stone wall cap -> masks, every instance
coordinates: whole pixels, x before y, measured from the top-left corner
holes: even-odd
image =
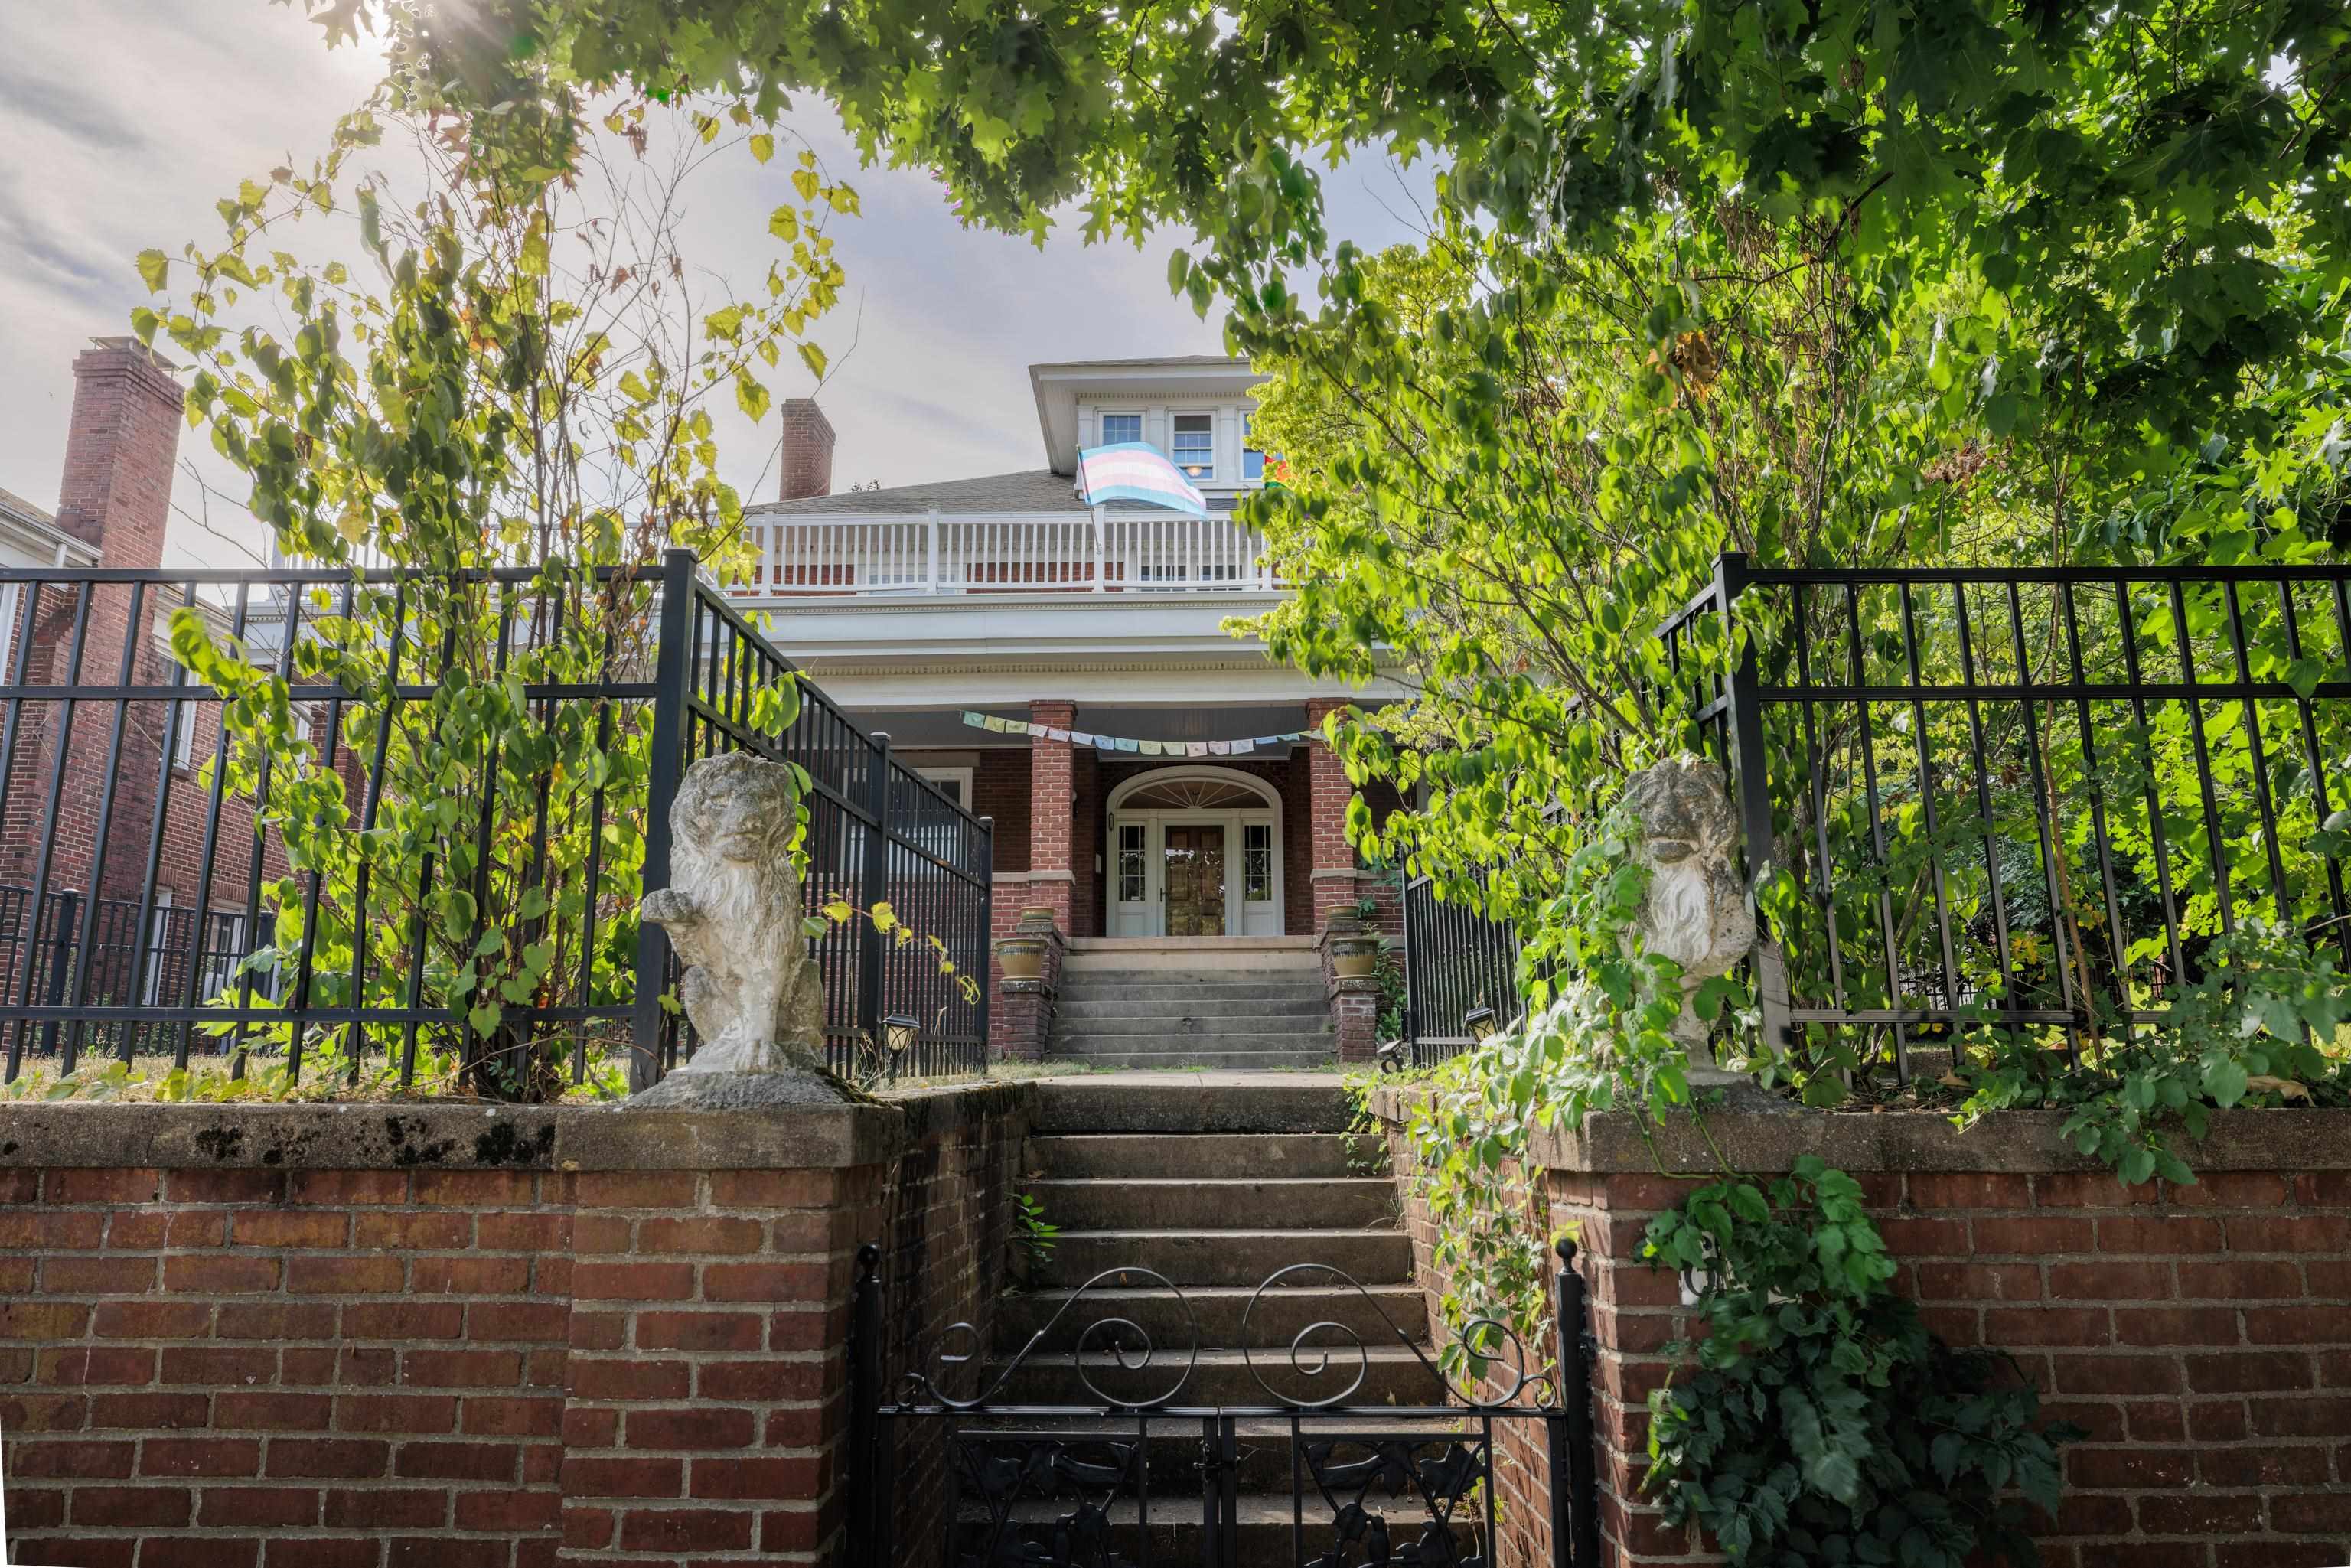
[[[842,1104],[760,1111],[629,1110],[622,1105],[499,1106],[473,1102],[243,1103],[0,1103],[0,1167],[607,1170],[838,1168],[876,1164],[893,1158],[910,1139],[1001,1115],[1027,1119],[1034,1085],[984,1081],[897,1092],[880,1104]]]
[[[1867,1113],[1799,1111],[1785,1113],[1718,1112],[1708,1114],[1702,1137],[1687,1116],[1655,1124],[1651,1142],[1632,1115],[1621,1113],[1593,1114],[1581,1129],[1537,1127],[1531,1141],[1533,1160],[1550,1170],[1589,1173],[1712,1172],[1719,1168],[1706,1139],[1737,1169],[1761,1173],[1784,1171],[1806,1153],[1847,1171],[2070,1172],[2103,1169],[2101,1160],[2078,1153],[2061,1130],[2071,1113],[2056,1110],[1994,1112],[1962,1132],[1946,1113],[1921,1111]],[[2351,1169],[2351,1110],[2295,1108],[2215,1111],[2200,1143],[2175,1134],[2176,1151],[2194,1171]],[[1412,1097],[1427,1090],[1405,1083],[1377,1088],[1370,1100],[1374,1113],[1392,1123],[1407,1119]]]

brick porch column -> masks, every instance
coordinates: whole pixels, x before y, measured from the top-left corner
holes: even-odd
[[[1030,739],[1029,886],[1023,905],[1052,908],[1059,930],[1071,933],[1076,874],[1074,831],[1074,747],[1068,740],[1054,740],[1040,735]],[[1029,703],[1029,714],[1032,723],[1069,730],[1074,720],[1074,704],[1066,701],[1040,700]]]
[[[1306,703],[1307,727],[1315,737],[1308,743],[1313,926],[1318,933],[1328,925],[1332,911],[1351,907],[1358,897],[1355,854],[1347,839],[1344,826],[1347,808],[1355,792],[1335,751],[1320,737],[1324,719],[1331,713],[1353,706],[1343,699],[1314,698]]]

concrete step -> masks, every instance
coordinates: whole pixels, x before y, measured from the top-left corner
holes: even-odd
[[[1261,1023],[1252,1030],[1186,1030],[1164,1023],[1155,1030],[1103,1030],[1088,1021],[1084,1027],[1052,1030],[1045,1050],[1056,1056],[1100,1051],[1317,1051],[1328,1059],[1335,1037],[1325,1030],[1269,1030]]]
[[[1113,1416],[1006,1418],[995,1422],[984,1413],[968,1417],[967,1432],[987,1434],[986,1449],[992,1454],[1024,1456],[1035,1437],[1058,1442],[1071,1458],[1117,1473],[1128,1463],[1125,1452],[1139,1439],[1147,1443],[1149,1490],[1154,1499],[1199,1499],[1202,1427],[1199,1417]],[[1369,1458],[1368,1445],[1347,1442],[1348,1433],[1369,1437],[1422,1439],[1415,1458],[1440,1458],[1452,1448],[1446,1437],[1477,1435],[1471,1425],[1458,1416],[1352,1416],[1306,1419],[1300,1427],[1307,1444],[1334,1443],[1333,1458],[1341,1467]],[[1246,1416],[1236,1419],[1238,1490],[1245,1497],[1280,1497],[1286,1504],[1293,1476],[1290,1429],[1286,1417]],[[1301,1522],[1331,1518],[1328,1509],[1318,1509],[1313,1474],[1301,1457],[1297,1471],[1306,1500]],[[1400,1502],[1381,1490],[1364,1502],[1376,1512],[1384,1504],[1393,1521],[1413,1518]],[[1121,1490],[1129,1505],[1124,1519],[1132,1521],[1134,1487],[1131,1479]],[[1280,1559],[1287,1568],[1299,1568],[1295,1560]]]
[[[1319,970],[1311,968],[1281,969],[1222,969],[1197,971],[1154,970],[1105,970],[1063,971],[1060,990],[1079,995],[1132,991],[1155,996],[1187,996],[1247,995],[1269,991],[1288,994],[1322,994],[1324,988]]]
[[[1129,938],[1071,938],[1066,944],[1063,960],[1064,971],[1147,969],[1188,972],[1247,969],[1315,969],[1320,962],[1311,936],[1288,937]]]
[[[1267,1013],[1261,1010],[1244,1014],[1202,1015],[1171,1006],[1132,1017],[1056,1016],[1053,1033],[1090,1037],[1158,1036],[1238,1037],[1260,1035],[1327,1035],[1329,1029],[1327,1015]]]
[[[1274,1075],[1171,1073],[1079,1075],[1040,1080],[1032,1134],[1123,1133],[1191,1134],[1289,1133],[1336,1133],[1347,1131],[1353,1113],[1337,1073],[1290,1072]]]
[[[1089,993],[1065,992],[1055,1003],[1056,1021],[1089,1023],[1182,1018],[1207,1022],[1298,1019],[1305,1028],[1328,1021],[1328,1006],[1322,997],[1311,993],[1255,993],[1234,995],[1185,993],[1165,997],[1133,998],[1101,998]]]
[[[1045,1060],[1102,1071],[1301,1071],[1328,1065],[1335,1059],[1329,1045],[1315,1051],[1290,1049],[1293,1042],[1284,1041],[1280,1050],[1269,1047],[1241,1051],[1195,1049],[1147,1051],[1108,1051],[1086,1046],[1056,1044],[1049,1048]]]
[[[1032,1266],[1029,1283],[1038,1290],[1075,1288],[1107,1273],[1101,1288],[1142,1288],[1157,1282],[1137,1276],[1121,1278],[1121,1270],[1149,1270],[1182,1288],[1198,1285],[1254,1288],[1291,1264],[1318,1263],[1336,1269],[1364,1286],[1409,1283],[1413,1280],[1411,1243],[1400,1230],[1375,1228],[1187,1230],[1138,1228],[1061,1232],[1047,1259]]]
[[[1280,1490],[1245,1490],[1236,1499],[1233,1568],[1300,1568],[1300,1564],[1366,1562],[1363,1539],[1344,1544],[1310,1476],[1301,1481],[1305,1506],[1295,1511],[1284,1470]],[[1137,1527],[1137,1504],[1131,1495],[1109,1505],[1110,1534],[1102,1562],[1188,1564],[1203,1561],[1202,1502],[1196,1483],[1178,1489],[1153,1489],[1147,1533]],[[968,1503],[963,1514],[961,1542],[969,1562],[1050,1562],[1058,1522],[1074,1513],[1080,1504],[1071,1501],[1018,1503],[1000,1531],[991,1528],[982,1506]],[[1407,1486],[1407,1496],[1395,1499],[1376,1490],[1362,1501],[1364,1511],[1384,1521],[1384,1534],[1395,1549],[1420,1543],[1430,1516]],[[1493,1552],[1482,1549],[1484,1510],[1465,1500],[1456,1511],[1450,1556],[1440,1547],[1395,1562],[1495,1562]],[[1019,1542],[1034,1540],[1042,1555],[1021,1558]],[[1264,1446],[1287,1465],[1287,1444]]]
[[[1335,1322],[1371,1344],[1396,1343],[1399,1333],[1416,1343],[1426,1339],[1427,1325],[1426,1295],[1416,1285],[1398,1282],[1355,1289],[1337,1284],[1282,1285],[1258,1293],[1249,1287],[1197,1287],[1178,1293],[1163,1289],[1099,1290],[1082,1294],[1067,1289],[1013,1293],[1003,1298],[997,1308],[998,1351],[1008,1355],[1051,1325],[1051,1334],[1038,1347],[1043,1352],[1071,1352],[1088,1325],[1115,1317],[1133,1322],[1162,1347],[1187,1347],[1196,1341],[1207,1347],[1286,1346],[1309,1325]]]
[[[1146,1364],[1139,1343],[1130,1336],[1124,1364],[1112,1352],[1030,1355],[1017,1367],[990,1403],[1007,1406],[1102,1406],[1105,1396],[1114,1400],[1205,1406],[1273,1407],[1283,1399],[1315,1401],[1349,1390],[1345,1402],[1353,1406],[1431,1406],[1447,1397],[1441,1385],[1412,1349],[1394,1344],[1355,1347],[1327,1333],[1299,1352],[1295,1365],[1289,1346],[1254,1350],[1201,1350],[1195,1360],[1185,1346],[1158,1345]]]
[[[1354,1177],[1257,1179],[1140,1178],[1030,1179],[1021,1189],[1040,1207],[1045,1220],[1069,1229],[1092,1230],[1135,1228],[1220,1230],[1268,1228],[1302,1221],[1334,1229],[1369,1228],[1396,1222],[1398,1216],[1394,1183],[1384,1178]]]
[[[1198,1134],[1173,1137],[1127,1134],[1091,1134],[1033,1137],[1028,1145],[1028,1169],[1041,1176],[1059,1179],[1218,1177],[1247,1179],[1333,1177],[1387,1174],[1384,1152],[1369,1135],[1353,1140],[1347,1134]]]

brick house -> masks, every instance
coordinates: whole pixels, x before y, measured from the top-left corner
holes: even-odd
[[[785,405],[780,499],[746,511],[760,565],[737,599],[769,614],[769,635],[865,727],[886,731],[909,764],[994,822],[998,922],[1007,925],[1024,906],[1050,908],[1062,933],[1078,939],[1311,939],[1332,910],[1376,898],[1394,920],[1395,875],[1360,863],[1343,831],[1352,789],[1334,754],[1311,737],[1332,708],[1401,695],[1312,678],[1271,661],[1261,643],[1226,627],[1278,605],[1286,590],[1259,559],[1261,541],[1232,517],[1235,503],[1263,483],[1264,460],[1248,434],[1252,388],[1261,378],[1238,359],[1184,357],[1029,366],[1044,464],[1025,471],[932,484],[834,492],[831,426],[812,401]],[[1206,519],[1123,500],[1092,506],[1074,490],[1080,449],[1139,440],[1169,455],[1208,501]]]
[[[1334,754],[1312,737],[1332,708],[1390,696],[1301,675],[1227,627],[1280,604],[1285,592],[1234,507],[1263,482],[1264,461],[1248,436],[1253,372],[1239,360],[1178,358],[1030,366],[1045,462],[1030,471],[886,489],[833,490],[833,429],[813,400],[790,400],[781,409],[779,498],[746,513],[758,564],[734,598],[765,615],[769,637],[864,727],[889,733],[903,761],[992,823],[998,934],[1040,907],[1071,941],[1286,953],[1301,965],[1332,912],[1375,901],[1389,930],[1397,926],[1394,873],[1360,863],[1343,831],[1353,791]],[[283,871],[275,840],[256,843],[249,807],[224,800],[214,852],[204,853],[210,797],[200,770],[218,741],[218,706],[203,687],[176,704],[152,695],[186,679],[169,653],[168,625],[186,590],[106,583],[89,595],[20,582],[0,585],[11,672],[28,685],[108,686],[122,673],[148,696],[21,703],[0,814],[0,995],[38,1002],[192,1003],[214,991],[264,933],[249,912],[264,906],[256,879]],[[130,339],[101,339],[81,355],[57,513],[0,495],[0,553],[14,567],[161,567],[184,402],[171,366]],[[1088,503],[1072,481],[1080,448],[1141,441],[1169,455],[1207,500],[1205,518],[1133,502]],[[264,651],[278,617],[263,589],[247,606],[245,640]],[[81,980],[65,962],[87,926],[94,957]],[[197,593],[228,631],[221,587]]]
[[[190,980],[208,994],[247,948],[255,842],[250,808],[233,799],[222,801],[216,850],[204,856],[206,800],[197,772],[216,747],[218,705],[199,686],[192,702],[25,699],[7,717],[7,763],[0,800],[0,993],[18,1000],[183,1002]],[[63,568],[153,569],[162,565],[185,401],[171,364],[130,338],[101,338],[76,359],[72,411],[56,514],[0,491],[0,565],[24,572]],[[169,653],[169,619],[186,601],[185,589],[106,584],[88,595],[22,580],[0,583],[0,617],[8,679],[23,686],[164,687],[187,679]],[[61,962],[87,927],[94,956],[75,998],[63,995],[73,967]],[[265,876],[284,869],[273,841],[260,857]],[[247,630],[266,639],[266,611]]]

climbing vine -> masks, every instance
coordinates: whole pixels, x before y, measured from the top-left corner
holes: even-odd
[[[2069,1426],[2037,1427],[2037,1394],[1996,1352],[1948,1348],[1923,1329],[1914,1304],[1889,1287],[1896,1271],[1853,1177],[1805,1155],[1789,1176],[1765,1185],[1740,1177],[1703,1185],[1649,1227],[1645,1254],[1697,1280],[1704,1337],[1667,1347],[1696,1365],[1651,1397],[1649,1490],[1662,1493],[1668,1521],[1701,1525],[1733,1563],[1764,1568],[1812,1568],[1829,1563],[1956,1568],[1982,1552],[2016,1565],[2038,1563],[2023,1501],[2054,1511],[2062,1488],[2056,1446],[2083,1435]]]
[[[1583,836],[1524,958],[1523,988],[1537,1002],[1524,1023],[1439,1068],[1416,1100],[1407,1132],[1452,1322],[1491,1318],[1534,1343],[1543,1331],[1550,1272],[1532,1135],[1600,1110],[1628,1113],[1648,1141],[1662,1119],[1687,1116],[1711,1150],[1716,1169],[1650,1228],[1643,1255],[1695,1283],[1705,1334],[1670,1348],[1696,1368],[1654,1396],[1649,1489],[1663,1495],[1669,1520],[1705,1527],[1735,1563],[1789,1568],[1832,1563],[1951,1568],[1987,1547],[2034,1562],[2016,1492],[2052,1507],[2060,1483],[2054,1451],[2071,1429],[2037,1427],[2037,1398],[1989,1352],[1952,1350],[1932,1338],[1890,1283],[1895,1270],[1854,1178],[1806,1155],[1790,1176],[1768,1182],[1735,1172],[1713,1145],[1673,1027],[1682,1006],[1679,967],[1641,948],[1636,931],[1649,877],[1631,853],[1636,826],[1621,802]],[[1738,985],[1722,980],[1697,993],[1701,1017],[1733,1022],[1745,1009]],[[1452,1342],[1447,1369],[1478,1377],[1491,1345]]]

